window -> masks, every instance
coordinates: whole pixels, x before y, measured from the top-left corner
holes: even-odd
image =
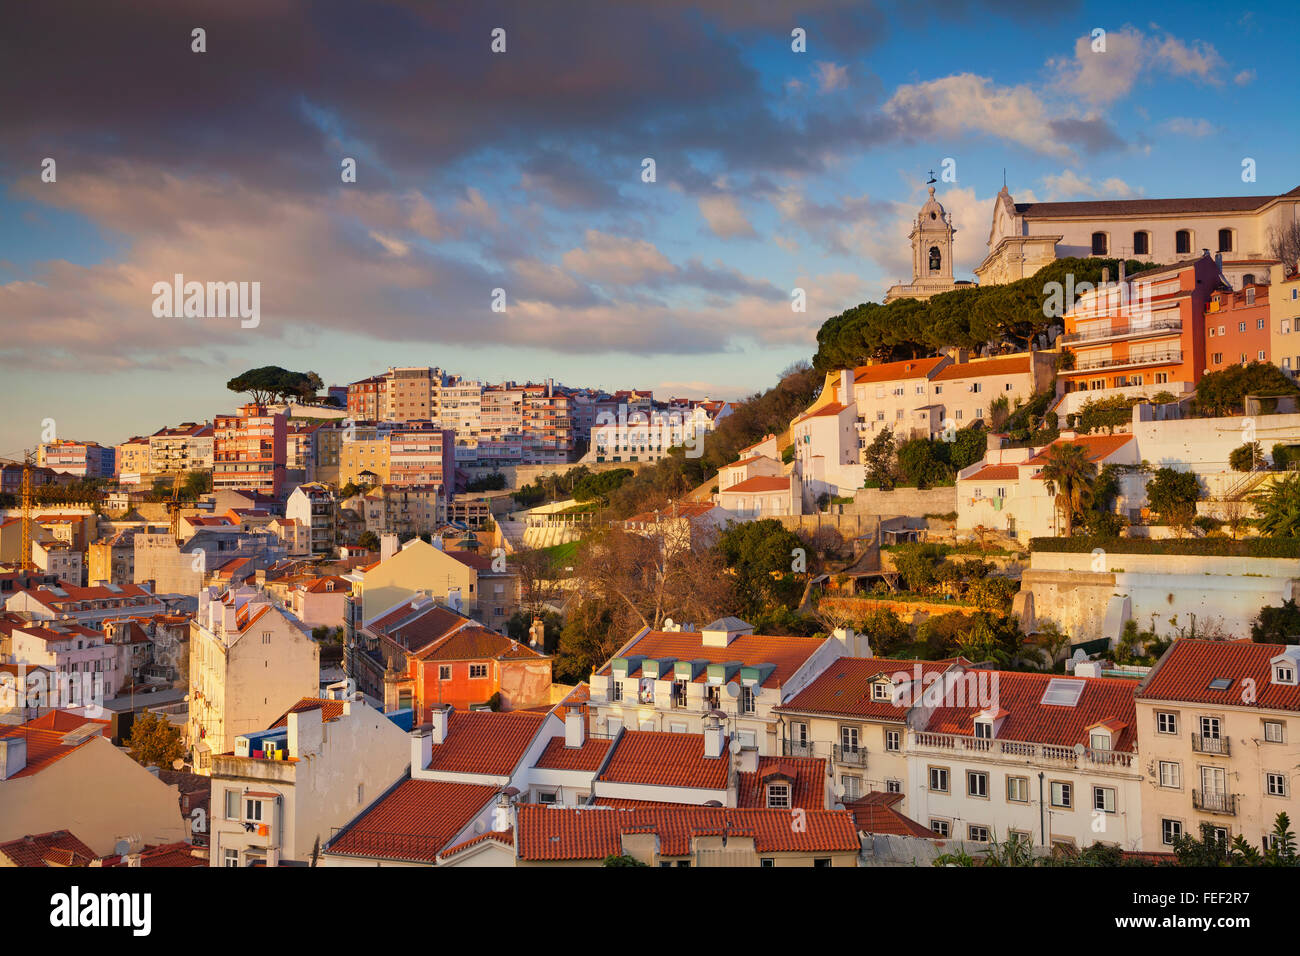
[[[1265,350],[1259,350],[1257,354],[1258,360],[1262,361],[1266,361],[1266,354]]]
[[[972,393],[982,393],[982,383],[976,382],[971,384],[971,389],[970,389]]]
[[[746,714],[754,714],[756,710],[755,695],[752,687],[745,686],[741,687],[740,706],[741,713]]]
[[[1172,846],[1183,834],[1183,828],[1180,820],[1162,819],[1162,835],[1164,844]]]
[[[983,719],[978,719],[974,721],[974,736],[978,739],[991,739],[993,735],[993,728],[991,720]]]
[[[1213,364],[1222,364],[1223,360],[1223,353],[1213,353],[1212,360]]]
[[[1149,233],[1142,231],[1138,231],[1133,234],[1133,251],[1135,255],[1145,255],[1149,254]]]
[[[557,801],[557,794],[553,791],[538,791],[537,798],[537,803],[544,805],[554,805]]]
[[[225,818],[228,820],[236,820],[240,819],[239,812],[240,792],[236,790],[227,790],[225,797]]]
[[[968,795],[973,797],[988,798],[988,774],[985,772],[968,771],[967,776]]]
[[[239,867],[239,853],[237,849],[231,848],[226,848],[223,852],[223,867]]]
[[[1274,666],[1274,682],[1280,684],[1296,684],[1295,669],[1288,664],[1283,663],[1279,663]]]
[[[1111,735],[1107,732],[1092,732],[1090,735],[1090,748],[1093,750],[1107,751],[1111,749]]]
[[[872,699],[876,701],[889,701],[892,699],[891,688],[887,683],[881,682],[877,682],[872,685]]]
[[[1116,812],[1116,790],[1113,788],[1093,786],[1093,800],[1094,810],[1112,814]]]
[[[263,818],[263,801],[256,799],[248,799],[245,803],[245,820],[251,822],[261,822]]]
[[[1214,717],[1203,717],[1200,718],[1200,724],[1201,734],[1203,738],[1215,740],[1220,739],[1221,733],[1221,724],[1219,719]]]
[[[885,734],[885,750],[892,752],[897,752],[901,751],[901,732],[896,730],[887,730]]]
[[[1012,802],[1027,803],[1029,800],[1029,780],[1027,777],[1013,776],[1008,776],[1006,781],[1007,785],[1007,801]]]
[[[760,866],[766,868],[775,868],[775,862],[774,858],[761,858],[760,862]]]
[[[1156,712],[1158,733],[1175,735],[1178,733],[1177,716],[1175,713],[1167,712]]]
[[[891,793],[902,793],[902,781],[897,779],[890,779],[886,781],[886,792]]]
[[[1072,784],[1067,782],[1058,781],[1054,781],[1050,784],[1051,798],[1051,805],[1057,808],[1072,809]]]
[[[469,666],[469,675],[470,679],[485,679],[488,675],[488,665],[484,663],[471,663]]]
[[[623,700],[622,682],[615,679],[610,682],[611,698],[612,701],[619,702]]]
[[[1275,743],[1280,743],[1284,742],[1284,726],[1282,722],[1278,721],[1264,721],[1264,738],[1266,742]]]
[[[1287,796],[1287,778],[1283,773],[1266,773],[1267,794],[1271,796]]]
[[[1192,233],[1188,230],[1178,230],[1175,237],[1176,253],[1181,254],[1189,254],[1192,246]]]
[[[972,842],[978,842],[985,843],[989,842],[989,831],[987,827],[980,825],[970,824],[968,827],[968,839]]]
[[[844,796],[843,799],[847,801],[852,801],[858,799],[861,794],[861,777],[850,775],[844,775],[840,777]]]
[[[1218,252],[1231,252],[1233,249],[1233,231],[1227,228],[1218,230]]]
[[[934,792],[948,793],[948,784],[948,772],[947,768],[941,768],[933,767],[929,769],[929,789]]]
[[[950,835],[950,822],[942,819],[931,819],[930,824],[930,829],[936,834],[941,837],[946,838]]]
[[[1159,761],[1159,781],[1162,788],[1181,789],[1181,767],[1179,763],[1170,761]]]
[[[1238,323],[1238,331],[1243,334],[1246,330],[1246,324],[1244,321]]]
[[[977,408],[975,413],[977,419],[983,419],[984,415],[984,410],[981,406],[981,408]]]
[[[1256,330],[1262,330],[1265,328],[1266,320],[1262,318],[1256,320]]]
[[[774,783],[768,785],[767,792],[767,807],[775,809],[788,809],[790,806],[790,788],[788,784],[780,784]]]
[[[1107,234],[1103,232],[1093,232],[1091,239],[1092,255],[1106,255],[1109,251]]]
[[[815,858],[813,864],[814,867],[819,868],[827,868],[831,866],[831,858]]]
[[[448,681],[452,679],[452,669],[451,665],[439,665],[439,681]]]
[[[859,730],[857,727],[845,726],[840,727],[840,740],[842,750],[847,753],[857,753],[859,750]]]

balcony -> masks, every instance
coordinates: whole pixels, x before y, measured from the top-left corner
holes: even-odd
[[[841,765],[866,768],[867,763],[867,749],[860,747],[846,747],[837,743],[833,748],[833,761]]]
[[[1180,364],[1183,360],[1183,353],[1179,350],[1153,353],[1117,358],[1112,358],[1090,361],[1077,360],[1074,368],[1065,371],[1081,372],[1102,369],[1113,369],[1172,364]]]
[[[1084,748],[1078,753],[1073,747],[1041,744],[1029,742],[972,737],[952,734],[920,733],[915,735],[912,749],[919,752],[985,754],[1002,758],[1007,757],[1054,767],[1087,767],[1096,769],[1127,768],[1132,766],[1134,755],[1128,752]]]
[[[783,756],[794,757],[805,757],[812,758],[815,754],[815,746],[813,742],[809,741],[801,742],[789,740],[783,740]]]
[[[1192,734],[1192,747],[1195,752],[1205,754],[1228,756],[1230,752],[1230,743],[1228,738],[1222,737],[1212,737],[1200,734]]]
[[[1236,815],[1237,811],[1236,796],[1231,794],[1193,790],[1193,805],[1195,809],[1207,812],[1228,815]]]
[[[1182,320],[1162,320],[1164,321],[1136,324],[1129,324],[1115,328],[1069,333],[1061,336],[1061,342],[1065,344],[1080,342],[1098,343],[1098,342],[1161,336],[1173,333],[1182,333]]]

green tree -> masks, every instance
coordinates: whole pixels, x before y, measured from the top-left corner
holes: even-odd
[[[1261,468],[1265,462],[1263,451],[1259,442],[1250,442],[1237,447],[1230,453],[1229,462],[1230,466],[1234,471],[1243,472],[1249,472]]]
[[[1262,534],[1271,537],[1300,537],[1300,472],[1295,472],[1275,481],[1264,490],[1251,496],[1257,515],[1256,524]]]
[[[865,459],[867,479],[877,483],[880,489],[887,491],[894,489],[897,474],[895,463],[895,444],[891,430],[885,427],[873,440],[866,450]]]
[[[226,386],[230,391],[248,393],[254,403],[267,404],[277,400],[283,401],[292,399],[304,402],[313,401],[323,382],[315,372],[295,372],[276,366],[265,366],[246,371],[228,381]]]
[[[891,554],[894,567],[902,579],[907,589],[914,592],[922,593],[936,582],[936,572],[944,557],[942,548],[938,544],[928,543],[907,543],[894,548]]]
[[[1196,514],[1196,503],[1200,497],[1200,488],[1195,474],[1175,470],[1167,466],[1156,470],[1152,479],[1145,487],[1149,504],[1165,524],[1175,527],[1189,527]]]
[[[182,741],[180,729],[174,726],[165,718],[151,712],[146,712],[136,717],[130,735],[124,742],[132,758],[144,766],[156,766],[170,770],[176,760],[184,759],[187,753]]]
[[[795,586],[783,585],[784,581],[793,585],[793,574],[808,569],[809,549],[805,542],[775,519],[730,524],[719,536],[717,546],[724,560],[735,576],[736,594],[740,602],[742,614],[751,616],[786,605],[797,597]],[[801,557],[803,564],[802,570],[797,563]]]
[[[1063,514],[1065,526],[1064,537],[1072,536],[1076,514],[1080,514],[1092,503],[1094,483],[1097,477],[1097,466],[1088,459],[1086,450],[1083,445],[1067,442],[1052,444],[1047,451],[1046,461],[1040,473],[1048,493],[1055,496],[1057,509]]]
[[[609,867],[645,867],[648,865],[627,854],[617,855],[612,854],[603,859],[602,866]]]
[[[1300,608],[1294,599],[1287,599],[1279,606],[1263,606],[1251,625],[1251,637],[1253,642],[1275,644],[1292,644],[1300,642]]]
[[[901,482],[905,485],[924,489],[951,481],[953,473],[948,461],[949,448],[945,443],[923,438],[916,438],[903,442],[897,449],[898,470]]]
[[[1197,385],[1195,399],[1197,410],[1202,414],[1214,416],[1227,416],[1243,412],[1247,395],[1270,397],[1300,394],[1300,388],[1275,364],[1255,361],[1244,365],[1233,365],[1205,375]]]
[[[380,548],[380,541],[377,535],[373,532],[367,530],[359,535],[357,541],[358,547],[377,552]]]

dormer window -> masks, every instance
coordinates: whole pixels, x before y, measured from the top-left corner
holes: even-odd
[[[1277,662],[1273,668],[1273,682],[1276,684],[1295,685],[1297,681],[1295,666],[1287,662]]]
[[[770,783],[767,788],[767,808],[774,809],[789,809],[791,805],[790,798],[790,785],[786,783]]]
[[[1111,735],[1108,731],[1099,729],[1091,731],[1089,739],[1089,745],[1092,750],[1107,751],[1112,750],[1112,739]]]
[[[888,701],[892,700],[891,686],[884,682],[878,682],[872,685],[872,699],[875,701]]]
[[[992,720],[987,718],[980,718],[975,720],[974,725],[974,736],[978,739],[992,739],[994,730]]]

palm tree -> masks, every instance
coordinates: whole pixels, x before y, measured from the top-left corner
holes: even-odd
[[[1271,537],[1289,537],[1300,536],[1300,473],[1294,473],[1272,483],[1266,490],[1252,496],[1250,500],[1254,504],[1258,517],[1256,522],[1262,534]]]
[[[1092,502],[1094,485],[1098,474],[1097,467],[1088,457],[1085,447],[1075,443],[1066,442],[1049,445],[1046,457],[1046,463],[1041,471],[1048,494],[1054,495],[1056,507],[1064,513],[1066,538],[1072,535],[1075,514],[1080,513]]]

